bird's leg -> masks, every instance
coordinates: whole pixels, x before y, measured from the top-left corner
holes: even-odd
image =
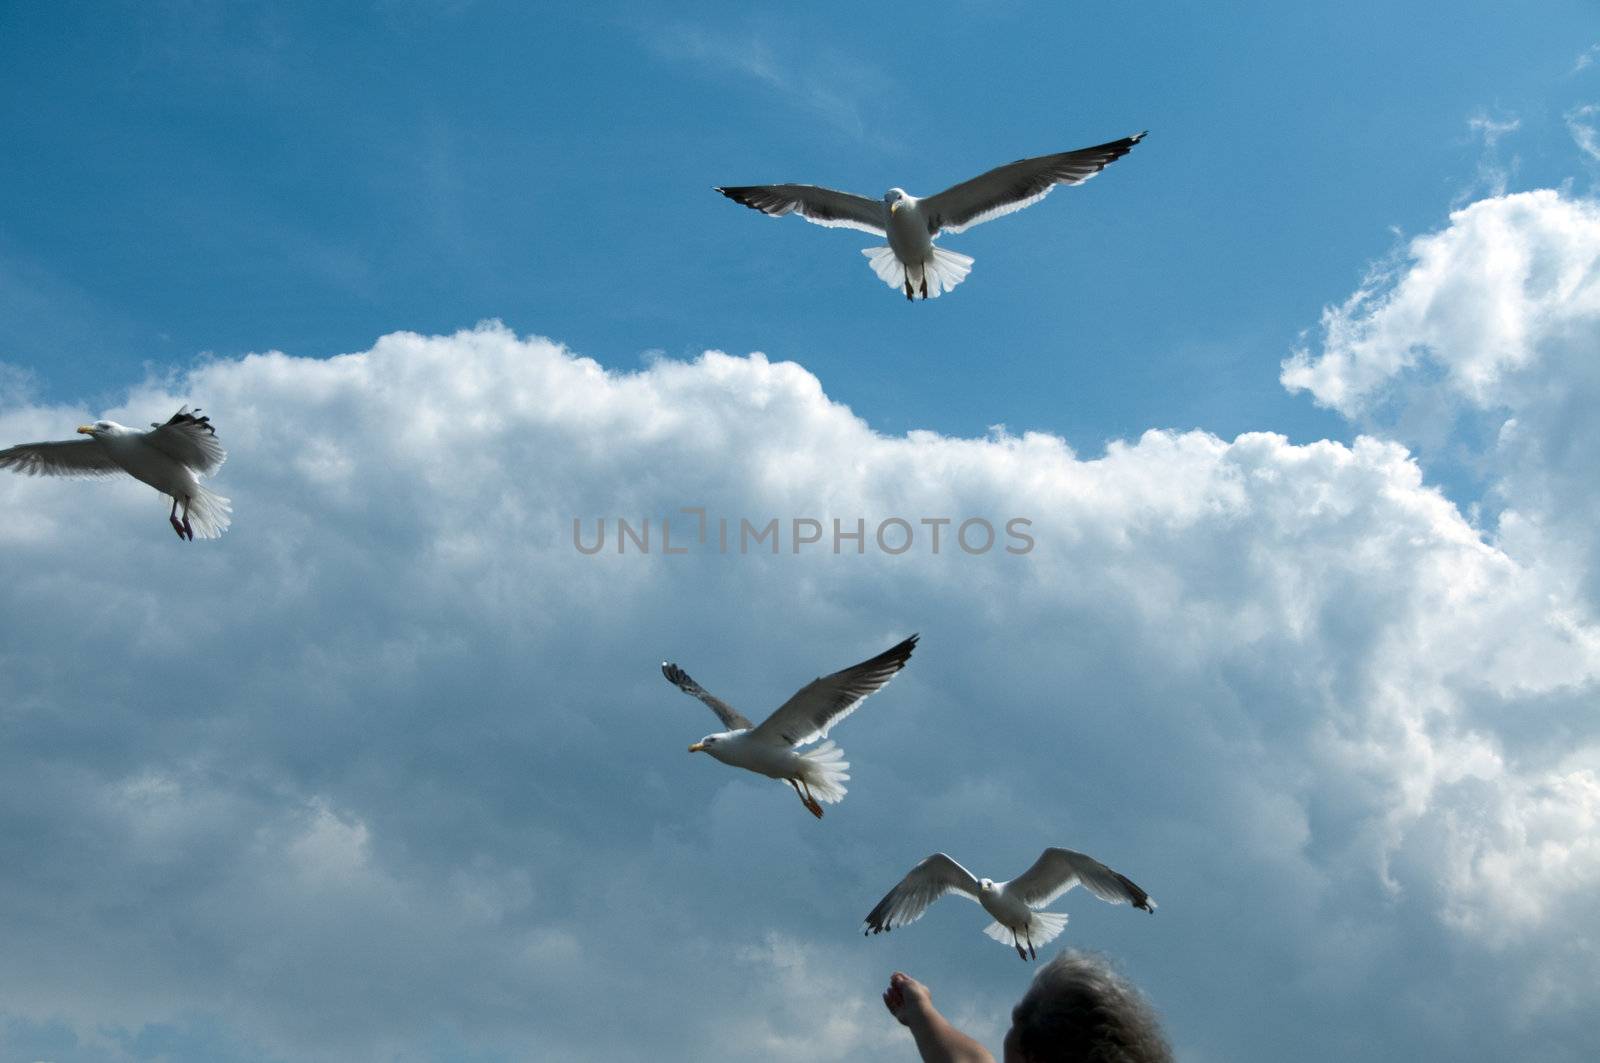
[[[907,271],[904,288],[906,297],[909,302],[914,300],[913,288],[909,273]]]
[[[188,541],[193,541],[194,536],[189,518],[189,511],[190,499],[185,498],[183,508],[182,530],[184,535]]]
[[[929,296],[927,278],[926,266],[923,272],[920,289],[921,295],[925,301]]]
[[[1026,936],[1030,955],[1030,959],[1037,959],[1037,954],[1031,939],[1031,924],[1026,931]]]
[[[171,513],[169,515],[169,520],[178,536],[181,540],[185,537],[183,524],[180,523],[177,517],[177,513],[178,499],[174,496]]]
[[[823,817],[823,810],[820,804],[810,792],[808,783],[802,779],[802,785],[805,789],[805,795],[808,809],[819,819]]]
[[[823,815],[823,811],[817,803],[809,794],[808,789],[802,792],[801,783],[793,779],[788,779],[790,783],[806,808],[816,817],[820,819]]]
[[[1013,927],[1013,941],[1014,947],[1018,953],[1020,959],[1027,962],[1027,955],[1022,946],[1019,940],[1015,929]]]

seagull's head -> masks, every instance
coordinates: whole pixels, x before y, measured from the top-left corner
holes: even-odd
[[[728,733],[719,733],[709,735],[688,747],[688,752],[712,752],[713,748],[721,741],[729,737]]]
[[[992,892],[995,887],[994,881],[988,878],[981,878],[979,881],[979,887],[981,892],[986,893]]]
[[[80,434],[88,435],[92,437],[98,437],[111,434],[118,426],[113,422],[106,420],[100,420],[91,424],[79,426],[76,431]]]
[[[897,187],[887,191],[884,196],[884,201],[891,214],[902,206],[907,204],[912,199],[904,190]]]

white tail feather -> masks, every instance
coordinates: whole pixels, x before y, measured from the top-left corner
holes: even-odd
[[[832,804],[842,800],[847,791],[843,783],[850,778],[848,772],[849,762],[844,760],[843,751],[830,739],[815,748],[801,754],[804,761],[803,779],[813,795],[820,801]]]
[[[868,257],[870,267],[887,285],[898,290],[903,290],[906,276],[904,268],[889,246],[882,246],[862,249],[862,254]]]
[[[984,928],[984,934],[1010,947],[1018,937],[1026,945],[1031,938],[1031,943],[1036,947],[1044,945],[1052,941],[1064,931],[1068,921],[1067,913],[1037,912],[1032,913],[1030,924],[1025,934],[1015,935],[1011,929],[998,922],[991,923]]]
[[[231,504],[229,499],[198,486],[190,497],[187,513],[195,537],[201,539],[218,538],[231,524]],[[179,511],[182,516],[183,507],[180,501]]]
[[[924,263],[914,264],[909,271],[888,246],[862,249],[874,272],[891,288],[904,292],[908,279],[915,293],[920,295],[922,284],[926,280],[929,298],[936,298],[943,292],[952,290],[969,275],[974,261],[971,257],[935,246],[932,258]]]
[[[924,265],[929,279],[929,297],[936,297],[942,291],[951,291],[967,277],[975,260],[969,256],[934,246],[932,260]]]

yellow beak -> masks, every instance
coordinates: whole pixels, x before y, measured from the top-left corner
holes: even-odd
[[[703,751],[706,747],[705,743],[701,742],[697,742],[687,747],[690,753]]]
[[[902,205],[902,201],[895,201],[890,208],[892,214],[898,211]]]
[[[93,428],[90,426],[81,426],[76,429],[77,433],[89,435],[93,433]]]

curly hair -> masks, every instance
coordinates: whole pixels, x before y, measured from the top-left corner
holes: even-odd
[[[1041,968],[1011,1016],[1016,1048],[1032,1063],[1173,1063],[1174,1057],[1151,1005],[1135,987],[1114,970],[1106,958],[1068,948]]]

